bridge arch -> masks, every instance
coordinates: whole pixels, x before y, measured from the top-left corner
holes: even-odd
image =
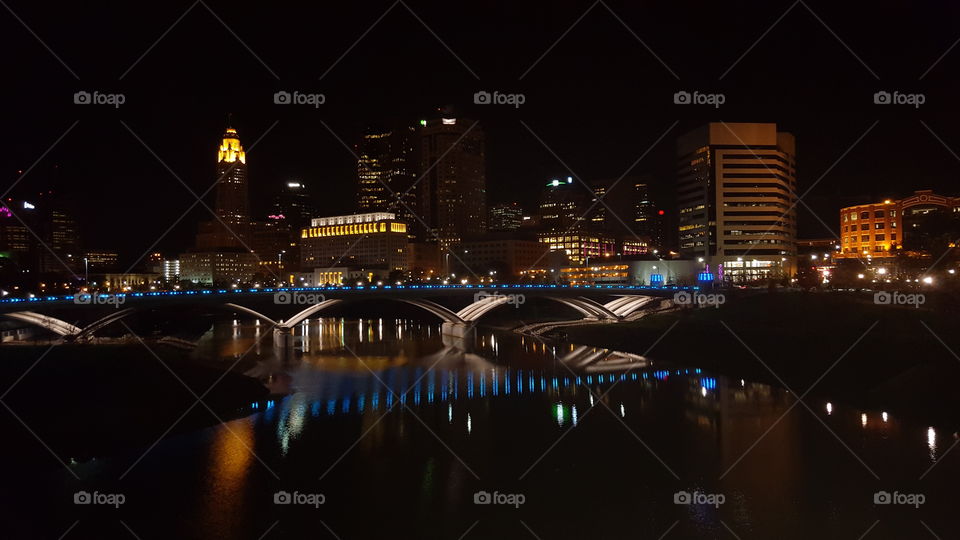
[[[12,319],[35,325],[50,331],[66,339],[75,341],[92,338],[95,332],[120,320],[134,312],[136,310],[132,307],[116,311],[88,324],[82,328],[64,321],[55,317],[27,311],[7,313],[3,315]]]
[[[2,314],[9,318],[44,328],[60,336],[69,336],[79,334],[83,329],[54,317],[41,314],[29,311],[22,311]]]
[[[267,322],[283,330],[289,330],[313,315],[342,302],[342,299],[328,299],[308,307],[282,322],[276,321],[265,315],[247,307],[232,303],[223,304],[225,307],[251,315]],[[400,298],[396,298],[391,300],[415,306],[439,317],[442,321],[457,324],[466,322],[452,311],[447,308],[429,300]]]

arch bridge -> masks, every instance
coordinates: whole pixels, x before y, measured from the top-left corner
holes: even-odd
[[[0,299],[0,315],[43,328],[61,337],[63,341],[86,341],[94,337],[95,332],[140,310],[170,305],[210,305],[249,315],[270,324],[278,335],[288,335],[298,324],[334,306],[356,300],[392,300],[419,308],[439,318],[442,322],[443,333],[454,336],[465,336],[481,318],[492,310],[505,305],[519,306],[528,298],[550,300],[571,308],[579,314],[581,321],[616,322],[625,320],[658,298],[669,298],[681,290],[690,291],[697,287],[651,287],[618,285],[578,286],[543,285],[398,285],[398,286],[226,289],[142,292],[112,295],[100,293],[21,299]],[[63,313],[88,308],[92,305],[106,306],[108,314],[81,326],[63,320]],[[249,304],[272,299],[273,304],[301,308],[285,319],[276,320],[253,308]],[[444,297],[468,297],[468,305],[456,311],[436,301]],[[59,317],[51,315],[43,311],[56,311]]]

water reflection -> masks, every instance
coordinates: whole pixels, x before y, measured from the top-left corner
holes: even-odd
[[[610,350],[569,344],[550,344],[506,333],[479,331],[473,339],[453,340],[440,334],[438,325],[398,319],[314,319],[296,327],[293,350],[274,348],[266,326],[244,321],[218,325],[201,348],[228,366],[253,347],[238,366],[282,395],[249,404],[250,416],[157,445],[137,473],[157,472],[149,486],[180,495],[198,529],[177,537],[238,537],[265,530],[276,521],[296,523],[299,513],[276,508],[269,497],[278,486],[331,493],[322,519],[353,537],[456,538],[477,518],[471,497],[479,489],[517,483],[533,502],[523,514],[547,531],[541,537],[623,538],[641,523],[659,533],[679,521],[676,537],[722,537],[727,534],[719,520],[747,538],[788,538],[835,537],[815,527],[847,532],[875,519],[870,497],[876,488],[847,447],[885,479],[902,470],[921,474],[939,454],[947,454],[942,431],[906,423],[893,414],[850,407],[840,394],[816,403],[815,419],[784,389]],[[673,504],[677,489],[727,494],[724,507]],[[516,514],[491,514],[482,521],[516,527]],[[938,479],[957,473],[955,462],[946,459],[936,470]],[[420,486],[400,497],[371,499],[371,493],[396,493],[399,487]],[[183,447],[204,458],[194,467],[180,458]],[[303,528],[316,527],[316,512],[307,512]],[[430,514],[431,520],[410,519]]]

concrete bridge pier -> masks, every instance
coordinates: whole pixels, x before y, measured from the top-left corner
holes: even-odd
[[[293,335],[291,328],[275,326],[273,330],[273,343],[274,347],[286,350],[291,350],[295,348],[297,340],[297,337]]]
[[[456,338],[472,338],[476,336],[475,325],[462,323],[444,322],[441,328],[441,333],[445,336],[450,336]]]

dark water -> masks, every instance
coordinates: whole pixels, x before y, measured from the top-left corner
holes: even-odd
[[[899,420],[895,415],[843,405],[843,396],[804,398],[811,411],[783,389],[671,365],[666,361],[565,344],[554,346],[508,334],[480,331],[475,340],[456,342],[439,336],[439,326],[400,320],[345,321],[325,318],[300,327],[300,350],[286,354],[272,348],[270,335],[258,343],[261,326],[225,323],[204,340],[203,353],[218,356],[225,367],[235,363],[289,396],[250,404],[250,415],[217,426],[168,437],[154,446],[68,465],[79,481],[63,468],[17,473],[4,487],[6,529],[16,537],[84,538],[568,538],[956,538],[956,487],[960,452],[949,454],[957,440],[949,431]],[[920,506],[873,504],[878,491],[923,495]],[[74,493],[81,490],[101,497],[123,494],[120,507],[74,504]],[[686,493],[717,504],[675,504]],[[505,504],[475,504],[488,498],[481,491]],[[294,504],[275,504],[288,493]]]

